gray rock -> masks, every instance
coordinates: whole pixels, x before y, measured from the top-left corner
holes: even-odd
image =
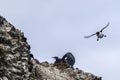
[[[33,53],[32,56],[30,50],[30,46],[27,42],[27,38],[25,36],[24,38],[24,33],[17,29],[4,18],[1,15],[0,17],[0,80],[101,80],[101,77],[98,77],[90,73],[86,73],[81,70],[77,69],[67,68],[63,69],[65,68],[60,69],[55,66],[53,65],[55,64],[49,64],[48,62],[44,62],[40,63],[38,60],[33,57]]]

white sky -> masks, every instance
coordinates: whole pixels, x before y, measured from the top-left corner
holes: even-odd
[[[102,76],[103,80],[120,80],[119,74],[120,68],[120,55],[119,51],[120,45],[119,46],[120,36],[119,38],[120,32],[119,33],[120,26],[120,22],[119,24],[120,18],[119,19],[120,13],[120,0],[88,0],[3,0],[1,1],[0,10],[0,15],[4,16],[5,18],[17,28],[23,31],[25,35],[28,39],[27,41],[31,46],[31,53],[33,53],[35,58],[37,58],[40,62],[45,61],[49,61],[47,62],[53,63],[54,61],[55,60],[50,57],[56,56],[61,57],[67,52],[72,52],[75,57],[76,61],[75,66],[76,67],[85,71],[85,72],[89,72],[94,74],[98,76]],[[88,39],[84,39],[83,36],[90,35],[104,27],[108,22],[109,21],[110,22],[110,26],[104,30],[104,34],[108,35],[107,36],[107,37],[100,40],[101,41],[96,41],[96,37],[94,36]]]

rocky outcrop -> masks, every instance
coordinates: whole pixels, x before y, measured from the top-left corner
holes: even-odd
[[[34,59],[34,58],[30,51],[30,46],[27,42],[27,38],[25,38],[23,32],[17,29],[12,25],[8,22],[7,23],[6,19],[1,16],[0,17],[0,80],[101,80],[101,77],[98,77],[90,73],[86,73],[81,70],[77,69],[79,68],[73,69],[68,67],[64,67],[64,63],[56,64],[58,65],[51,64],[47,62],[41,62],[41,63],[36,59]]]
[[[31,72],[33,68],[33,63],[32,65],[31,60],[32,58],[30,56],[30,45],[25,41],[27,40],[24,36],[24,35],[20,30],[16,29],[15,28],[15,27],[8,22],[7,23],[6,19],[1,16],[0,17],[0,79],[3,80],[32,80],[36,79],[37,80],[41,78],[41,75],[39,74],[37,74],[37,76],[31,73]],[[30,76],[33,75],[32,77]]]

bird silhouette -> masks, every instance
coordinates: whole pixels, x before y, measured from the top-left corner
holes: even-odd
[[[73,67],[73,66],[75,62],[75,58],[71,52],[66,53],[63,57],[62,60],[69,65],[71,66],[69,67]]]
[[[58,58],[57,56],[51,58],[54,58],[55,60],[54,64],[62,62],[68,65],[69,65],[72,69],[75,62],[75,58],[71,52],[67,52],[62,58]]]
[[[97,32],[93,34],[88,36],[84,36],[84,38],[89,38],[95,35],[97,36],[97,41],[100,41],[98,40],[104,37],[105,37],[107,36],[102,33],[104,29],[108,27],[110,23],[108,21],[108,24],[99,31],[97,31]]]
[[[56,61],[53,63],[55,64],[63,61],[62,58],[58,58],[56,55],[55,57],[51,57],[54,58]]]

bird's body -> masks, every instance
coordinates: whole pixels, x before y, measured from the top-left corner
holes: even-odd
[[[102,38],[107,36],[105,35],[101,32],[96,32],[97,40],[97,41]]]
[[[105,37],[107,36],[102,33],[104,29],[108,27],[110,23],[108,21],[108,24],[99,31],[98,31],[95,33],[89,36],[85,36],[84,38],[88,38],[93,36],[96,35],[97,37],[97,41],[100,41],[98,40],[104,37]]]
[[[34,58],[33,54],[30,54],[28,55],[32,58]]]
[[[71,55],[73,54],[69,52],[65,54],[62,58],[54,57],[53,58],[57,60],[54,62],[54,64],[62,62],[66,64],[72,68],[73,68],[74,62],[75,64],[75,59],[73,55]]]

